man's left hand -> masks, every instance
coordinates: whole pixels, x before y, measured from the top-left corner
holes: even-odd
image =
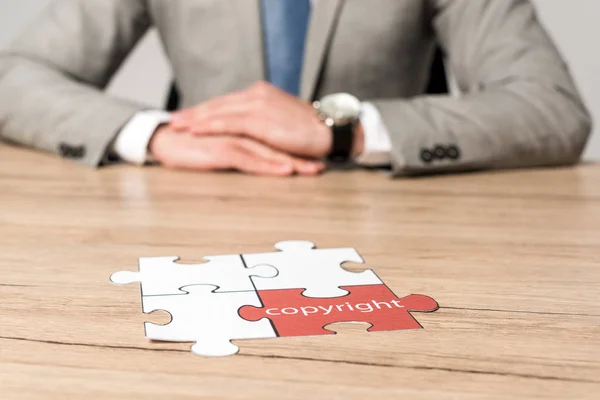
[[[201,104],[172,114],[171,127],[176,130],[190,132],[196,135],[243,135],[293,155],[312,158],[323,158],[329,153],[332,145],[331,129],[322,122],[312,106],[266,82],[259,82],[246,90],[218,97]]]

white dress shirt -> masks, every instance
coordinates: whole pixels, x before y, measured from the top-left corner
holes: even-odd
[[[153,134],[160,125],[170,122],[170,114],[164,111],[156,110],[138,112],[119,132],[113,144],[112,152],[123,160],[133,164],[144,165],[149,161],[148,146]],[[354,160],[359,164],[365,166],[384,166],[389,165],[390,161],[391,144],[388,131],[377,109],[371,103],[365,102],[362,106],[360,119],[365,135],[364,152]]]

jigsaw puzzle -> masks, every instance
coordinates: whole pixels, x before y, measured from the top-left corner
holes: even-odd
[[[205,356],[223,356],[235,354],[239,349],[230,340],[259,339],[289,336],[327,335],[336,333],[324,329],[326,325],[338,322],[366,322],[371,324],[369,332],[422,328],[410,312],[431,312],[438,309],[436,301],[422,294],[398,298],[371,269],[356,274],[341,268],[344,262],[364,263],[355,249],[315,249],[314,243],[302,241],[286,241],[275,244],[277,252],[206,257],[207,262],[203,264],[187,264],[180,262],[178,257],[139,258],[139,272],[121,271],[113,274],[109,280],[118,284],[141,283],[143,312],[165,311],[171,315],[171,322],[166,325],[145,324],[146,337],[153,340],[185,342],[194,342],[191,349],[194,354]]]

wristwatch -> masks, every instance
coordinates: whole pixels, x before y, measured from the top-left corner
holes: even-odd
[[[361,109],[361,103],[356,97],[346,93],[338,93],[325,96],[319,101],[314,101],[313,106],[319,114],[321,119],[332,131],[332,147],[328,159],[334,162],[346,162],[350,157],[353,146],[354,132],[359,120]]]

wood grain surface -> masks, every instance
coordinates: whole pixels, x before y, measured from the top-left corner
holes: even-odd
[[[260,178],[231,173],[201,174],[147,167],[115,166],[93,171],[55,157],[0,145],[0,395],[1,399],[191,398],[259,399],[403,399],[600,398],[600,164],[570,168],[485,173],[393,180],[376,171],[336,171],[317,178]],[[112,271],[137,269],[137,257],[178,255],[190,262],[208,255],[272,251],[274,242],[290,239],[313,240],[320,248],[356,247],[367,264],[347,266],[352,270],[371,268],[400,296],[418,292],[434,297],[442,307],[436,313],[416,315],[425,330],[368,334],[362,324],[334,324],[337,335],[313,337],[239,341],[240,355],[217,359],[192,356],[187,343],[153,343],[144,338],[143,321],[168,322],[168,315],[142,313],[138,285],[112,286],[108,279]]]

